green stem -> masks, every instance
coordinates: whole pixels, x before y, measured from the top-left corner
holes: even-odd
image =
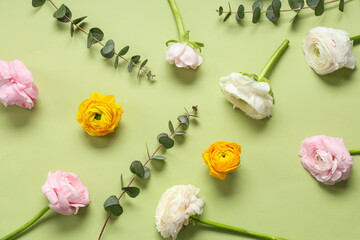
[[[26,223],[22,226],[16,230],[7,235],[0,239],[1,240],[7,240],[12,238],[18,235],[24,231],[36,222],[50,209],[49,206],[47,206],[44,208],[36,215]]]
[[[353,41],[355,41],[353,42],[360,40],[360,35],[356,36],[354,36],[349,39]]]
[[[168,0],[170,4],[172,10],[175,18],[181,42],[185,42],[187,41],[185,37],[186,33],[185,30],[180,13],[175,0]]]
[[[352,149],[354,150],[349,150],[350,155],[360,155],[360,149]]]
[[[252,236],[261,239],[280,240],[287,240],[284,238],[278,237],[265,234],[263,234],[247,230],[227,225],[214,222],[207,220],[201,219],[197,217],[193,216],[190,216],[191,219],[197,222],[198,222],[215,227],[238,233],[245,235]]]
[[[259,80],[264,77],[266,77],[268,73],[271,69],[274,64],[282,54],[285,50],[289,44],[289,40],[285,39],[283,42],[274,53],[268,61],[261,72],[258,77]]]

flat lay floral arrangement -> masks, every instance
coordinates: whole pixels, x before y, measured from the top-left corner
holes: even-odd
[[[356,1],[332,0],[311,0],[219,2],[204,7],[203,3],[184,0],[162,0],[157,14],[149,10],[150,3],[106,3],[96,17],[91,3],[50,0],[33,0],[20,6],[29,19],[37,19],[39,31],[34,38],[49,40],[31,42],[17,33],[16,44],[3,38],[4,55],[0,61],[0,130],[3,140],[0,157],[3,164],[1,170],[3,186],[0,198],[4,223],[0,229],[0,239],[160,239],[352,239],[358,235],[357,226],[360,213],[356,207],[359,187],[357,162],[360,154],[359,127],[356,120],[360,118],[357,61],[359,55],[360,31],[354,26],[360,6]],[[111,5],[124,7],[115,16]],[[13,23],[16,30],[23,15],[19,16]],[[11,3],[8,7],[9,14],[19,3]],[[115,19],[126,26],[113,27]],[[352,227],[343,231],[336,225]],[[7,5],[0,3],[0,9],[6,9]],[[334,222],[346,213],[348,217]],[[111,27],[106,25],[114,17]]]

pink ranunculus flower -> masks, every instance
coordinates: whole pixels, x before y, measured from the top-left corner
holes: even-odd
[[[349,152],[344,143],[344,138],[339,138],[331,137],[323,135],[313,136],[302,141],[300,155],[302,164],[312,175],[314,177],[319,181],[327,185],[332,185],[339,181],[346,180],[350,176],[353,164],[353,159]]]
[[[30,109],[34,106],[34,102],[38,101],[38,90],[34,82],[32,74],[20,60],[15,60],[8,63],[0,59],[0,100],[5,107],[9,105],[17,105],[21,107]]]
[[[81,180],[73,173],[67,172],[63,172],[61,169],[53,173],[49,170],[48,176],[46,182],[42,187],[42,191],[46,196],[50,202],[49,207],[58,213],[66,215],[77,214],[79,208],[87,206],[90,202],[88,190],[83,184]]]
[[[184,43],[173,43],[166,52],[166,60],[171,64],[175,63],[176,67],[189,69],[190,68],[195,69],[201,64],[203,59],[202,58],[196,50],[190,46]]]

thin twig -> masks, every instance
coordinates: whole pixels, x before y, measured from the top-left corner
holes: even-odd
[[[83,32],[84,34],[89,35],[89,33],[87,32],[77,24],[72,21],[69,17],[65,15],[65,18],[77,28]],[[140,68],[140,65],[136,64],[137,63],[132,62],[132,65],[136,66],[138,68],[144,73],[149,74],[149,71],[147,71],[143,68]],[[113,52],[114,54],[122,59],[127,62],[130,63],[131,61],[127,59],[115,52],[115,50],[112,50],[112,54]],[[97,39],[93,37],[91,38],[94,40],[102,46],[105,47],[105,46],[102,42]],[[49,0],[49,1],[58,11],[58,8],[54,3],[52,0]],[[150,73],[151,77],[152,78],[156,76]]]

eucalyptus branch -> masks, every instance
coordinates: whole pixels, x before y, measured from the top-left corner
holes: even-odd
[[[108,198],[104,203],[104,207],[108,214],[105,222],[99,235],[98,240],[100,240],[104,232],[106,226],[109,220],[111,215],[119,216],[123,213],[123,209],[119,202],[122,197],[126,193],[132,198],[137,197],[140,192],[140,189],[136,187],[131,187],[131,185],[136,178],[139,177],[146,180],[150,177],[150,169],[146,165],[152,160],[158,160],[162,161],[167,159],[163,156],[156,155],[158,151],[162,148],[169,149],[173,147],[175,142],[172,137],[176,135],[183,135],[187,133],[184,131],[179,131],[179,128],[184,125],[189,126],[189,117],[197,117],[198,106],[193,106],[191,112],[189,112],[185,109],[187,115],[181,115],[177,118],[180,122],[175,129],[171,121],[170,120],[168,124],[170,132],[170,135],[164,133],[160,133],[157,138],[157,139],[160,144],[153,153],[150,155],[147,147],[147,161],[143,164],[139,161],[133,161],[130,166],[130,170],[134,175],[129,184],[124,188],[122,174],[121,177],[121,185],[122,191],[119,197],[113,195]]]
[[[253,14],[252,21],[253,23],[257,23],[259,21],[261,13],[265,13],[267,18],[271,21],[275,22],[279,20],[281,12],[289,12],[294,11],[296,12],[295,16],[290,20],[292,21],[297,17],[301,10],[308,9],[310,8],[314,10],[315,15],[318,16],[322,15],[324,11],[324,5],[332,3],[339,2],[339,9],[342,13],[344,10],[344,0],[333,0],[326,2],[323,0],[306,0],[306,4],[309,6],[304,7],[304,0],[288,0],[289,5],[291,9],[287,9],[281,10],[281,5],[282,5],[280,0],[273,0],[271,4],[268,6],[267,10],[262,10],[263,6],[263,1],[258,1],[254,2],[252,6],[252,11],[245,11],[243,4],[239,5],[237,11],[232,11],[230,3],[228,3],[229,7],[229,11],[223,11],[223,7],[221,6],[216,10],[219,14],[219,16],[226,14],[223,20],[224,23],[229,19],[231,15],[235,15],[236,20],[239,21],[245,17],[245,14]]]
[[[83,17],[72,20],[72,14],[69,8],[63,4],[59,8],[52,0],[48,0],[57,11],[52,15],[59,21],[64,23],[71,22],[70,31],[72,38],[74,33],[75,27],[86,35],[87,35],[87,47],[90,48],[93,43],[99,43],[103,47],[100,52],[103,57],[110,59],[115,55],[116,57],[114,66],[116,70],[119,63],[119,58],[128,63],[127,68],[129,72],[132,72],[133,68],[134,67],[138,68],[138,78],[143,74],[147,76],[148,80],[154,78],[155,76],[146,66],[148,60],[146,59],[139,64],[140,59],[140,55],[135,55],[128,59],[123,56],[129,51],[129,46],[126,46],[119,51],[119,53],[115,52],[115,44],[113,40],[109,39],[105,44],[101,42],[105,34],[98,28],[91,28],[88,32],[83,29],[80,24],[87,16]],[[43,5],[47,0],[32,0],[33,7],[39,7]]]

